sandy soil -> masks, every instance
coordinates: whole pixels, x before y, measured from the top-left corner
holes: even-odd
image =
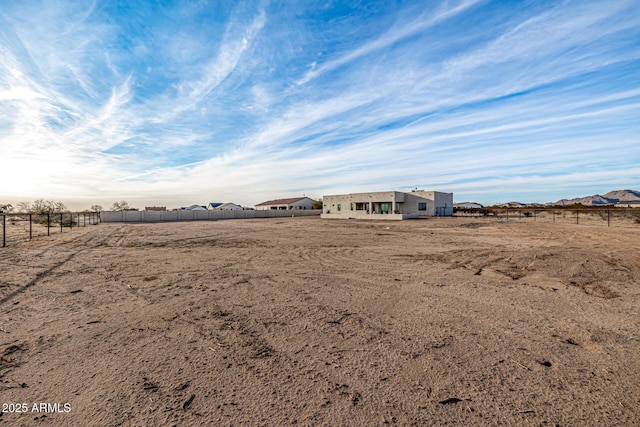
[[[9,425],[416,425],[627,426],[640,424],[640,229],[484,219],[445,218],[399,222],[329,221],[314,217],[159,224],[101,224],[11,245],[0,252],[0,399],[4,406],[0,424]]]

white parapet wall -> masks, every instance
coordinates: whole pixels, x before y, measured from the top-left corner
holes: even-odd
[[[100,212],[100,218],[101,222],[159,222],[183,221],[206,220],[241,219],[264,218],[279,218],[288,217],[319,216],[322,210],[205,210],[183,210],[181,211],[104,211]]]

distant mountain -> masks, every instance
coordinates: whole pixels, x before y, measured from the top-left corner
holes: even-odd
[[[620,202],[640,201],[640,192],[633,190],[618,190],[614,191],[610,191],[604,195],[596,195],[570,199],[562,199],[554,203],[549,204],[563,206],[581,204],[579,205],[592,206],[596,206],[613,205]]]
[[[634,201],[640,201],[640,191],[628,190],[616,190],[618,191],[613,191],[606,193],[603,197],[610,199],[617,199],[621,202]]]

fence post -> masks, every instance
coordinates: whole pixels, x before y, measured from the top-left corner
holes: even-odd
[[[576,224],[579,224],[579,211],[580,210],[576,209]]]
[[[50,236],[50,215],[51,214],[47,213],[47,236]]]
[[[60,230],[62,234],[63,231],[63,215],[61,212],[60,217]]]
[[[6,215],[3,214],[2,216],[3,218],[3,247],[6,247]]]
[[[29,217],[29,240],[32,240],[32,215],[30,212]]]
[[[607,220],[608,222],[608,227],[610,227],[610,218],[611,210],[606,211],[608,212]]]
[[[555,209],[551,212],[553,213],[552,217],[553,215],[553,223],[555,223]]]

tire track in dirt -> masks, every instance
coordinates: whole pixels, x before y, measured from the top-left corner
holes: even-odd
[[[48,246],[42,251],[36,254],[35,257],[42,257],[44,254],[63,247],[70,247],[75,250],[62,259],[55,262],[50,266],[36,273],[35,277],[30,280],[25,284],[12,291],[0,298],[0,307],[15,297],[23,293],[46,277],[72,260],[80,254],[86,251],[102,245],[106,241],[114,234],[127,226],[122,225],[111,232],[96,243],[92,243],[96,238],[96,233],[100,230],[93,230],[80,236],[75,239],[68,241],[54,243]],[[92,246],[85,246],[90,243]]]
[[[542,247],[527,251],[516,248],[496,250],[474,249],[458,249],[442,253],[432,254],[417,254],[395,255],[399,258],[408,258],[420,263],[435,263],[448,264],[447,268],[452,270],[463,269],[474,271],[476,275],[501,275],[505,280],[520,283],[531,277],[543,272],[568,286],[574,286],[580,288],[588,295],[607,299],[616,298],[619,294],[609,286],[614,282],[623,282],[636,279],[637,273],[630,268],[620,268],[620,263],[612,263],[609,255],[593,256],[592,252],[579,247],[565,248],[561,247],[547,248]]]
[[[404,363],[411,363],[418,371],[426,361],[415,358],[409,351],[397,352],[405,344],[390,334],[387,324],[358,311],[363,307],[354,307],[328,300],[325,294],[319,295],[317,290],[307,290],[302,277],[290,277],[286,285],[278,281],[268,286],[254,280],[244,282],[246,287],[242,300],[250,306],[234,304],[236,300],[226,287],[217,294],[216,303],[220,305],[225,316],[243,319],[255,334],[274,351],[270,356],[278,366],[296,367],[295,371],[288,371],[289,375],[301,377],[312,375],[315,392],[324,391],[317,397],[323,407],[333,406],[337,413],[367,402],[372,406],[376,388],[393,388],[396,381],[410,381],[410,377],[394,368]],[[275,300],[283,308],[276,310],[264,310],[260,300]],[[363,361],[362,351],[373,355],[371,361]],[[295,287],[299,292],[285,291],[290,286]],[[324,347],[316,343],[329,343]],[[297,338],[285,338],[289,334]],[[394,353],[392,358],[385,356]]]
[[[30,348],[26,342],[13,341],[0,352],[0,380],[1,380],[16,368],[25,363],[25,355]],[[10,386],[2,385],[0,390],[21,387],[20,385]],[[2,344],[3,348],[6,344]]]

